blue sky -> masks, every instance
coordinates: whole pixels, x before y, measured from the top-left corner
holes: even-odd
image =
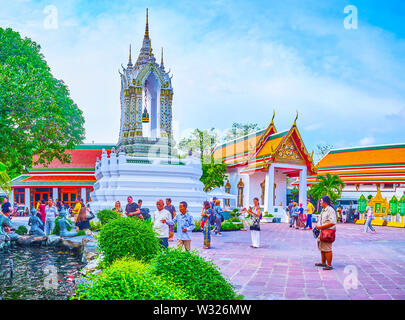
[[[64,80],[70,89],[72,97],[84,112],[86,123],[86,138],[88,142],[117,142],[120,118],[119,99],[120,84],[118,69],[127,63],[128,45],[132,44],[134,57],[138,54],[143,38],[145,19],[145,7],[149,8],[150,35],[156,58],[160,62],[160,48],[164,46],[166,70],[170,69],[173,75],[175,128],[178,135],[187,133],[187,129],[216,127],[219,131],[229,128],[233,122],[256,122],[265,127],[271,119],[272,109],[276,110],[275,124],[280,131],[290,128],[295,116],[295,109],[299,111],[298,127],[309,152],[320,143],[327,143],[340,148],[360,145],[405,142],[405,1],[287,1],[95,1],[0,1],[0,27],[10,27],[38,42],[55,76]],[[344,7],[353,4],[358,10],[358,29],[344,29]],[[44,10],[47,5],[53,5],[58,9],[57,29],[48,29],[43,26],[47,15]]]

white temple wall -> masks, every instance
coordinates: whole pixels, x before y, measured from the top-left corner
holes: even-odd
[[[259,171],[254,173],[250,174],[250,186],[249,197],[247,200],[248,203],[251,207],[253,204],[253,200],[256,196],[259,200],[259,202],[260,206],[264,206],[261,199],[262,191],[260,184],[265,180],[265,177],[266,173],[262,171]]]
[[[286,206],[287,196],[287,188],[286,175],[278,171],[278,169],[275,169],[274,183],[276,184],[275,193],[275,198],[273,201],[275,206]]]

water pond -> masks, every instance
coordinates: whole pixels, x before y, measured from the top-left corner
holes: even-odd
[[[3,300],[67,300],[74,292],[75,287],[74,280],[80,277],[80,269],[84,267],[84,263],[82,263],[79,256],[75,253],[67,251],[61,251],[55,248],[39,247],[16,247],[10,249],[10,253],[0,253],[0,298]]]

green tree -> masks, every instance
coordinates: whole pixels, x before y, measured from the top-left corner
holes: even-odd
[[[218,141],[218,136],[214,128],[201,130],[197,128],[192,132],[190,136],[182,139],[179,143],[180,150],[184,152],[194,151],[199,154],[202,164],[202,169],[203,173],[200,180],[204,185],[204,190],[209,191],[216,187],[220,187],[224,185],[226,166],[223,162],[217,163],[213,158],[211,152],[212,148]]]
[[[214,159],[212,158],[211,157],[211,162],[207,164],[208,163],[203,163],[202,165],[202,169],[203,173],[200,179],[201,183],[202,181],[204,185],[204,190],[208,192],[216,187],[220,187],[224,185],[224,182],[226,177],[225,172],[226,174],[226,164],[224,163],[214,163]]]
[[[322,196],[329,196],[329,197],[333,203],[336,203],[336,200],[340,198],[342,190],[345,185],[341,178],[337,175],[332,175],[328,173],[323,176],[321,175],[316,178],[317,183],[311,186],[309,193],[312,199],[316,200],[318,204],[317,205],[317,211],[319,211],[319,202]]]
[[[7,173],[6,168],[6,166],[2,163],[0,161],[0,189],[1,189],[8,193],[10,192],[10,188],[9,183],[11,179],[10,178]]]
[[[329,153],[329,152],[333,147],[333,145],[327,144],[318,144],[316,147],[316,153],[315,153],[317,158],[317,162],[319,162],[325,155]]]
[[[226,141],[238,138],[239,137],[246,135],[252,132],[260,130],[262,128],[257,124],[256,123],[246,124],[238,123],[234,122],[231,129],[229,129],[224,139]]]
[[[299,189],[296,187],[295,187],[291,190],[291,194],[296,202],[297,200],[298,202],[297,197],[299,194]]]
[[[70,156],[64,152],[83,142],[84,136],[84,119],[81,111],[69,96],[69,90],[62,80],[55,79],[51,73],[38,44],[28,38],[21,38],[20,34],[10,29],[0,29],[0,146],[1,150],[0,161],[6,165],[9,174],[12,178],[31,167],[33,156],[37,155],[34,164],[49,164],[52,159],[56,158],[63,162],[70,161]]]

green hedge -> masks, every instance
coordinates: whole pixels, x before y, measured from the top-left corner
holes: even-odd
[[[100,221],[96,221],[90,220],[90,226],[91,230],[96,231],[100,231],[102,226],[102,225]]]
[[[26,226],[25,225],[21,225],[15,230],[15,234],[16,233],[19,235],[24,235],[28,233],[28,230]]]
[[[114,211],[106,209],[102,209],[104,210],[100,210],[97,214],[97,217],[101,223],[103,225],[109,222],[110,221],[121,218],[123,218],[120,214]]]
[[[147,261],[154,257],[160,250],[159,240],[152,228],[150,224],[144,223],[142,220],[129,218],[111,219],[109,223],[103,225],[98,235],[98,242],[100,250],[103,252],[104,257],[104,261],[107,265],[111,264],[114,260],[125,257],[132,257],[139,260]]]
[[[218,267],[213,262],[202,257],[193,251],[182,251],[178,249],[169,248],[160,252],[151,262],[152,266],[152,272],[166,279],[169,279],[177,285],[185,289],[188,294],[202,300],[231,300],[240,298],[235,292],[235,288],[221,273]]]
[[[221,223],[221,231],[232,231],[239,230],[243,228],[243,223],[241,224],[234,224],[228,220],[227,220]]]
[[[114,262],[111,266],[98,275],[86,277],[89,283],[85,284],[79,284],[72,299],[89,300],[187,300],[193,298],[184,289],[180,288],[175,284],[151,272],[149,266],[141,262],[126,258]]]

